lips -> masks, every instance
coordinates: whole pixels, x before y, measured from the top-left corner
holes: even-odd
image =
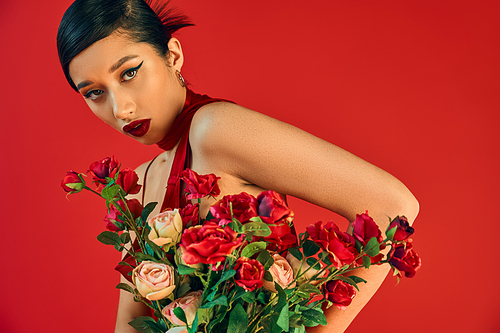
[[[145,135],[148,131],[150,126],[151,119],[142,119],[141,120],[137,120],[132,122],[128,124],[123,127],[123,131],[132,135],[133,136],[137,137],[141,137]]]

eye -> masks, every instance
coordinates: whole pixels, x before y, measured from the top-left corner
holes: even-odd
[[[123,73],[122,78],[123,81],[127,81],[131,80],[136,76],[138,71],[141,67],[143,63],[142,61],[137,67],[134,67],[127,70]]]
[[[104,91],[100,90],[96,89],[98,90],[91,90],[84,94],[84,98],[92,100],[94,100],[100,96],[100,95],[104,93]]]

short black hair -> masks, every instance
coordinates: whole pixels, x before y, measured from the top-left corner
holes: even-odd
[[[117,30],[128,35],[135,42],[144,42],[150,44],[159,55],[166,56],[169,50],[167,45],[173,33],[181,28],[193,25],[187,17],[168,5],[168,1],[154,0],[75,0],[63,15],[57,34],[57,46],[59,58],[62,68],[68,82],[75,91],[78,91],[69,73],[69,65],[72,59],[94,43],[109,36]]]

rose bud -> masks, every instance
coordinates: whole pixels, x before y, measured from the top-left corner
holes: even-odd
[[[313,268],[309,269],[310,266],[305,262],[303,263],[292,255],[290,252],[286,256],[287,261],[289,262],[293,270],[294,276],[296,277],[300,268],[301,276],[297,280],[297,284],[300,285],[304,283],[309,283],[313,285],[316,285],[322,281],[320,279],[327,277],[329,272],[326,270],[320,275],[322,276],[317,276],[315,280],[312,280],[314,276],[321,271]]]
[[[203,291],[194,291],[186,294],[182,297],[173,301],[164,308],[163,307],[162,313],[172,324],[177,325],[191,325],[195,317],[197,310],[201,305]],[[180,307],[186,315],[187,323],[180,320],[174,313],[174,309]]]
[[[114,157],[108,157],[100,161],[97,161],[91,164],[89,168],[89,172],[93,178],[94,182],[98,187],[102,184],[108,184],[107,177],[113,178],[117,172],[118,164]]]
[[[148,238],[152,241],[157,245],[161,247],[167,252],[170,248],[170,247],[178,243],[180,239],[182,231],[182,219],[179,213],[179,209],[176,209],[172,211],[165,211],[155,216],[148,221],[148,225],[149,225],[151,229],[149,233]]]
[[[353,237],[361,243],[364,247],[368,242],[371,238],[375,237],[379,243],[383,243],[381,232],[378,226],[373,220],[367,213],[357,214],[355,219],[352,224],[353,232]],[[372,263],[375,263],[381,261],[384,254],[380,253],[375,256],[370,258]],[[362,257],[358,261],[359,264],[362,265]],[[384,249],[386,245],[381,245],[380,250]]]
[[[393,238],[394,241],[403,241],[405,240],[414,233],[414,229],[410,226],[406,217],[404,216],[401,217],[397,216],[391,223],[388,228],[388,230],[389,230],[395,227],[397,228]]]
[[[277,293],[277,291],[274,284],[275,282],[280,285],[283,289],[290,288],[295,288],[296,282],[291,283],[294,279],[294,271],[288,261],[280,255],[276,253],[272,255],[274,261],[273,265],[268,269],[274,280],[272,281],[263,280],[263,287],[268,290],[272,292]]]
[[[185,169],[181,174],[181,179],[186,183],[186,187],[185,192],[188,192],[187,198],[188,200],[202,198],[206,196],[210,196],[215,197],[219,195],[220,191],[217,181],[221,177],[217,177],[213,174],[205,175],[200,175],[190,169]]]
[[[354,260],[356,251],[354,247],[355,241],[352,235],[341,231],[337,225],[334,222],[330,221],[325,225],[321,220],[312,225],[308,226],[306,229],[313,240],[324,250],[328,252],[330,260],[338,270],[343,266],[351,264]]]
[[[65,176],[62,181],[60,186],[62,187],[64,191],[68,192],[70,194],[78,193],[84,189],[85,187],[85,182],[81,174],[75,172],[71,170],[65,175]]]
[[[124,224],[120,221],[119,216],[123,221],[122,213],[117,209],[115,205],[110,205],[109,210],[106,216],[103,218],[106,223],[106,228],[111,231],[117,231],[124,230]],[[136,218],[141,216],[143,208],[139,201],[136,199],[126,199],[127,206],[133,216],[134,221]],[[118,204],[125,213],[127,209],[123,203],[123,201],[117,201]]]
[[[233,268],[236,272],[234,279],[237,285],[242,287],[248,291],[253,291],[263,286],[263,279],[265,270],[262,264],[258,261],[254,259],[250,259],[245,257],[241,257],[237,259],[236,265]]]
[[[132,277],[133,282],[141,295],[149,300],[161,300],[172,294],[175,288],[173,267],[165,264],[148,261],[144,261],[133,270]]]
[[[137,173],[133,170],[129,168],[127,168],[121,171],[120,171],[116,180],[116,184],[117,184],[125,191],[126,195],[131,194],[135,194],[139,193],[140,190],[142,186],[142,185],[137,184],[139,179]]]
[[[201,225],[197,225],[187,229],[182,234],[180,246],[183,252],[182,258],[188,265],[201,263],[208,264],[216,264],[222,261],[244,242],[244,235],[240,235],[229,228],[220,227],[217,223],[211,221]]]
[[[188,203],[181,211],[180,209],[180,214],[182,218],[183,227],[190,227],[194,225],[197,225],[199,221],[199,205],[197,204],[192,204]]]
[[[402,272],[404,272],[406,277],[411,278],[415,276],[416,272],[421,266],[421,259],[413,249],[412,246],[412,240],[408,238],[406,244],[397,244],[391,250],[388,255],[389,259],[389,263],[393,266],[399,271],[398,276],[402,278]]]
[[[355,297],[356,293],[353,286],[343,281],[340,280],[328,281],[325,286],[326,298],[341,310],[345,310],[347,306],[351,304],[353,298]]]

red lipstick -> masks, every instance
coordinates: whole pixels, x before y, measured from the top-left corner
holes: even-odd
[[[137,137],[141,137],[145,135],[148,131],[150,126],[151,119],[144,119],[140,120],[137,120],[132,122],[128,124],[123,127],[123,131],[132,135],[133,136]]]

